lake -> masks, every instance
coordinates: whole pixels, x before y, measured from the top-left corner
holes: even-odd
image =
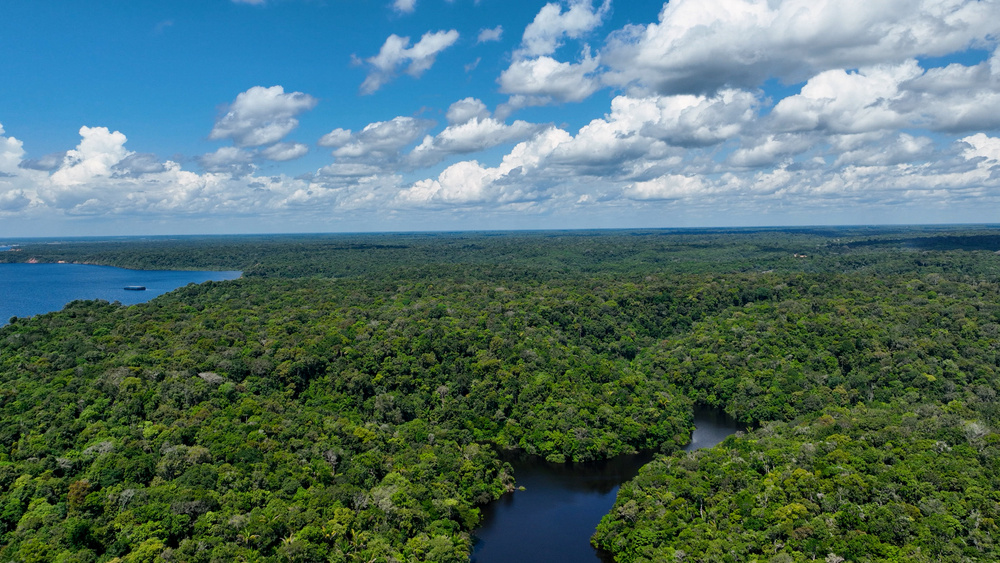
[[[145,302],[157,296],[188,284],[236,279],[242,274],[238,271],[195,271],[133,270],[102,266],[71,264],[23,264],[0,264],[0,326],[6,325],[12,316],[25,317],[60,310],[68,303],[75,300],[93,300],[98,299],[130,305]],[[124,286],[146,286],[146,291],[125,291]]]
[[[605,558],[590,544],[590,539],[602,517],[613,507],[620,484],[633,478],[641,467],[653,459],[654,453],[617,456],[607,461],[570,464],[556,464],[533,458],[512,462],[517,485],[525,487],[525,491],[515,491],[483,507],[483,524],[475,533],[476,544],[471,559],[472,563],[499,563],[600,562],[613,561]],[[709,409],[695,409],[695,429],[686,451],[713,446],[744,427],[723,413]]]

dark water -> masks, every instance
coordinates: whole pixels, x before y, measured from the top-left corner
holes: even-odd
[[[471,559],[473,563],[517,563],[596,562],[609,561],[590,545],[590,539],[602,517],[613,507],[620,484],[633,478],[641,467],[653,459],[652,453],[616,457],[608,461],[572,464],[553,464],[537,458],[512,462],[518,485],[526,488],[507,495],[483,508],[484,522],[475,534],[477,541]],[[713,446],[743,427],[723,413],[707,409],[695,409],[695,430],[686,451]]]
[[[237,271],[189,271],[131,270],[102,266],[71,264],[0,264],[0,326],[5,325],[12,316],[24,317],[60,310],[70,301],[82,299],[98,299],[130,305],[147,301],[157,296],[188,284],[212,280],[217,281],[235,279],[242,274]],[[130,291],[122,289],[128,285],[139,285],[147,287],[146,291]]]

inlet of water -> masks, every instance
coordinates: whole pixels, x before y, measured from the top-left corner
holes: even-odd
[[[607,560],[589,542],[602,517],[613,508],[619,486],[634,477],[640,468],[654,458],[652,453],[643,453],[616,457],[606,461],[569,464],[554,464],[535,457],[512,462],[517,483],[526,489],[508,494],[483,508],[484,524],[475,532],[476,544],[471,558],[472,563],[501,563],[602,562]],[[709,409],[695,409],[695,429],[691,441],[684,450],[712,447],[743,427],[723,413]]]

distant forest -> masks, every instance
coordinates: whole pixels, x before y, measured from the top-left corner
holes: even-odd
[[[982,562],[1000,560],[1000,402],[1000,228],[989,226],[879,227],[233,236],[8,240],[0,262],[74,262],[142,269],[240,269],[242,279],[188,286],[138,305],[76,300],[59,312],[13,320],[0,330],[0,562],[337,562],[468,561],[481,506],[518,486],[504,453],[513,449],[564,464],[645,451],[658,455],[622,490],[591,541],[622,562]],[[723,410],[751,428],[706,451],[683,452],[698,404]]]

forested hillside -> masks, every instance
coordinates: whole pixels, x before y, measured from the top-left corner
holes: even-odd
[[[467,561],[481,505],[514,488],[517,477],[500,453],[516,448],[560,462],[592,460],[645,449],[664,453],[625,486],[594,540],[623,561],[993,561],[1000,508],[1000,409],[1000,260],[995,229],[873,229],[236,237],[138,241],[26,241],[3,260],[75,261],[137,267],[227,268],[244,270],[244,279],[192,285],[133,307],[79,300],[60,312],[12,321],[0,334],[0,561]],[[695,402],[721,408],[756,428],[711,450],[684,454]]]

